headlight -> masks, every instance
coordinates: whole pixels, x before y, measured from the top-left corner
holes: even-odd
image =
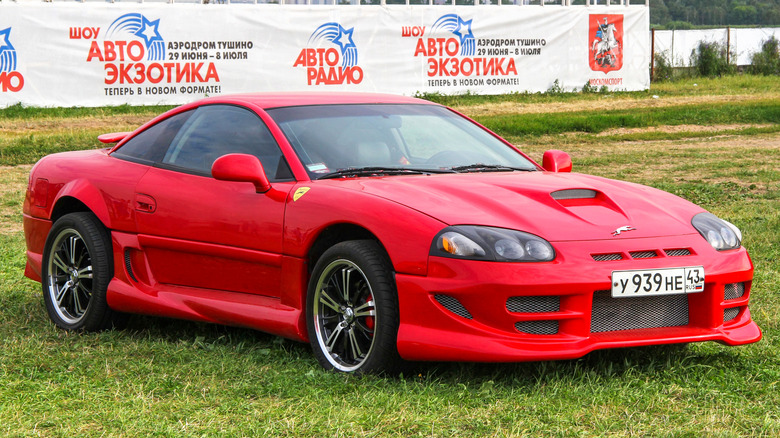
[[[740,248],[742,237],[741,231],[734,225],[727,221],[721,219],[710,213],[699,213],[692,220],[692,224],[697,230],[711,245],[715,249],[720,251]]]
[[[555,253],[551,244],[540,237],[524,232],[499,228],[463,225],[448,227],[441,231],[436,237],[431,247],[430,254],[437,256],[478,260],[512,262],[533,262],[552,261],[555,257]]]

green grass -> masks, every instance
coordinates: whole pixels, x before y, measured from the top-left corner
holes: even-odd
[[[144,115],[156,115],[174,107],[170,106],[135,106],[125,105],[101,107],[88,107],[66,108],[57,107],[53,108],[31,107],[18,104],[0,110],[0,120],[51,118],[66,119],[80,117],[95,117],[117,115],[135,114]]]
[[[25,246],[19,222],[25,177],[22,169],[0,168],[0,404],[0,435],[5,436],[423,436],[594,436],[723,437],[780,435],[780,174],[780,139],[775,104],[706,107],[693,103],[692,117],[700,117],[701,123],[731,123],[742,114],[760,115],[769,127],[721,133],[709,139],[690,138],[683,132],[663,132],[663,139],[626,141],[621,135],[596,138],[591,127],[562,136],[515,134],[515,116],[485,118],[485,123],[507,123],[502,134],[516,135],[536,160],[546,148],[564,148],[572,154],[575,170],[654,186],[678,194],[739,225],[756,267],[751,299],[751,313],[766,334],[761,342],[737,348],[711,343],[599,351],[577,360],[512,364],[417,363],[402,376],[356,378],[323,372],[307,346],[249,330],[149,317],[134,317],[126,329],[92,334],[70,334],[54,328],[46,316],[39,284],[23,278]],[[608,130],[634,123],[673,124],[685,108],[671,107],[650,111],[631,109],[598,118],[598,114],[576,113],[577,124]],[[1,148],[5,162],[31,163],[50,148],[93,145],[87,137],[58,131],[30,134],[31,139],[17,149]],[[553,123],[568,126],[553,113],[544,113]],[[108,126],[94,128],[103,132],[115,129]]]
[[[654,95],[663,98],[668,97],[714,95],[721,95],[725,96],[742,94],[760,96],[767,93],[778,93],[778,77],[768,76],[735,75],[719,78],[689,78],[670,82],[652,83],[650,90],[631,92],[618,91],[606,93],[515,93],[502,95],[484,96],[472,94],[448,95],[433,93],[425,93],[418,96],[448,106],[463,106],[478,105],[486,103],[496,104],[509,102],[524,103],[558,103],[588,101],[597,101],[602,99],[606,96],[616,99],[645,99]]]
[[[507,114],[488,116],[476,116],[477,121],[511,140],[520,140],[530,137],[577,132],[594,134],[617,128],[641,128],[661,126],[690,125],[698,125],[702,126],[724,124],[780,124],[780,100],[775,99],[733,103],[698,105],[683,105],[655,108],[651,107],[613,110],[596,112],[592,111],[563,112],[559,113]],[[777,126],[767,129],[774,131]]]

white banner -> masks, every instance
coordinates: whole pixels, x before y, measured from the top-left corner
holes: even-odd
[[[95,106],[125,104],[179,104],[207,95],[255,91],[300,91],[304,90],[382,92],[411,95],[419,92],[495,94],[518,92],[545,92],[556,82],[565,90],[581,89],[585,84],[619,90],[641,90],[649,88],[650,42],[648,32],[649,11],[645,6],[540,7],[528,6],[321,6],[146,4],[0,4],[0,108],[20,102],[32,106]]]

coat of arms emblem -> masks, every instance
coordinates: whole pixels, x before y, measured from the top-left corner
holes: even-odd
[[[589,63],[592,70],[606,73],[610,71],[621,70],[623,63],[623,15],[615,14],[591,14],[589,18],[589,38],[590,44],[589,55]]]

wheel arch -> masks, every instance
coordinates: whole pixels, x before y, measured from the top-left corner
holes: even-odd
[[[362,226],[350,223],[339,223],[333,224],[325,228],[314,238],[310,247],[307,253],[308,265],[306,282],[308,282],[310,276],[317,262],[327,249],[341,242],[355,240],[373,240],[381,247],[387,260],[393,265],[387,249],[376,235]]]
[[[50,216],[50,220],[54,222],[61,217],[67,214],[77,212],[90,212],[95,215],[104,226],[111,229],[111,219],[104,201],[98,190],[91,184],[83,180],[78,180],[65,186],[59,193],[56,200],[53,204]]]

